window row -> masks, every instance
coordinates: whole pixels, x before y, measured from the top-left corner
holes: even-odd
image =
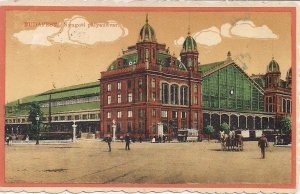
[[[112,83],[108,83],[106,86],[106,90],[109,92],[113,91],[112,90]],[[127,89],[131,89],[132,87],[132,80],[127,80]],[[118,81],[120,82],[117,82],[117,89],[118,91],[122,89],[122,82]],[[143,85],[143,81],[144,80],[140,79],[138,81],[138,86],[140,89]],[[152,79],[151,81],[151,85],[154,89],[155,85],[155,79]]]
[[[167,83],[162,83],[162,89],[161,93],[162,99],[162,104],[184,105],[188,105],[188,87],[186,86],[179,86],[175,84],[170,85]],[[195,101],[198,103],[198,100]]]
[[[92,97],[87,97],[74,99],[64,100],[56,101],[52,101],[51,104],[52,107],[68,105],[83,103],[96,102],[100,101],[99,100],[99,96],[90,96]],[[46,108],[44,107],[49,107],[49,102],[45,102],[41,104],[41,107]]]

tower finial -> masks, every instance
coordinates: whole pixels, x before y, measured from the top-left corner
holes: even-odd
[[[146,15],[146,24],[148,24],[148,12]]]
[[[189,37],[191,33],[190,32],[190,25],[188,25],[188,35]]]
[[[231,56],[231,52],[229,51],[228,50],[227,56],[227,60],[232,60]]]

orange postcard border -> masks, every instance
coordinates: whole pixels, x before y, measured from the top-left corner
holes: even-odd
[[[200,12],[274,12],[289,12],[291,15],[291,33],[292,75],[292,101],[294,105],[292,107],[292,147],[291,151],[292,155],[291,164],[292,171],[291,176],[292,180],[291,183],[285,184],[207,184],[102,184],[94,183],[96,184],[68,183],[69,184],[60,183],[5,183],[5,143],[3,138],[0,138],[0,156],[4,156],[0,160],[0,187],[85,187],[114,188],[112,187],[121,188],[271,188],[292,189],[296,189],[296,8],[294,7],[98,7],[93,7],[89,6],[84,7],[76,6],[2,6],[0,9],[0,72],[0,106],[1,104],[0,113],[0,136],[4,138],[5,125],[5,63],[6,43],[5,39],[6,29],[6,12],[9,11],[120,11],[124,12],[128,11],[141,12]]]

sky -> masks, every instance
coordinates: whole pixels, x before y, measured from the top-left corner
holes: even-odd
[[[6,102],[10,102],[26,96],[37,94],[52,89],[96,81],[100,78],[100,72],[104,71],[128,46],[135,45],[138,40],[139,32],[145,22],[146,15],[148,13],[149,23],[154,29],[158,43],[165,43],[169,47],[170,53],[179,56],[183,42],[189,30],[197,43],[199,54],[200,65],[225,60],[229,50],[236,63],[242,67],[248,75],[266,73],[267,66],[273,57],[280,64],[281,78],[285,80],[286,72],[291,66],[291,13],[281,12],[203,12],[199,11],[189,12],[135,11],[137,12],[96,11],[8,11],[6,17]]]

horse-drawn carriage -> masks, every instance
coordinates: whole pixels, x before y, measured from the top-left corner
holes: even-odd
[[[225,150],[230,151],[235,151],[233,150],[239,151],[243,151],[243,137],[240,131],[229,131],[229,132],[227,135],[224,131],[220,131],[220,136],[221,148],[224,152]]]

